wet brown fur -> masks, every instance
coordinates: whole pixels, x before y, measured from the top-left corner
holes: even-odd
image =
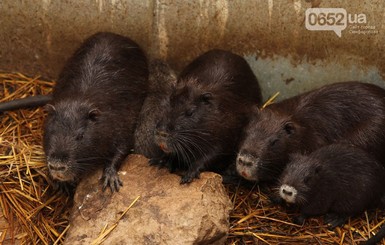
[[[385,163],[385,153],[384,149],[385,143],[385,90],[375,85],[357,82],[343,82],[324,86],[318,89],[270,105],[266,108],[255,113],[254,117],[248,125],[239,155],[253,156],[254,162],[248,164],[238,163],[241,171],[245,172],[256,181],[274,181],[285,166],[288,161],[288,157],[290,153],[298,152],[306,154],[315,150],[322,146],[336,142],[344,142],[353,144],[362,148],[375,156],[381,163]]]
[[[239,140],[242,129],[247,123],[251,106],[262,101],[258,82],[246,61],[241,57],[230,52],[219,50],[211,50],[200,56],[185,68],[179,76],[176,88],[171,95],[169,110],[162,118],[157,128],[156,140],[167,156],[175,160],[167,159],[168,162],[173,161],[177,168],[186,169],[186,173],[182,178],[182,183],[187,183],[198,177],[200,172],[206,170],[218,171],[226,167],[234,160],[238,147]]]
[[[173,89],[175,88],[177,78],[175,73],[168,64],[164,61],[156,59],[156,60],[151,61],[149,68],[150,75],[149,76],[149,92],[144,102],[139,116],[138,123],[135,133],[135,147],[134,149],[135,153],[142,154],[150,159],[155,158],[159,158],[164,154],[155,142],[154,133],[157,124],[169,105],[169,98]]]
[[[134,130],[140,109],[147,92],[148,67],[146,57],[138,45],[130,39],[113,33],[97,33],[87,39],[68,61],[62,71],[53,92],[52,104],[48,106],[49,112],[44,128],[44,147],[50,172],[58,184],[66,189],[67,184],[74,185],[86,173],[99,166],[104,166],[103,179],[103,188],[110,187],[112,191],[118,190],[121,184],[117,172],[120,165],[134,145]]]
[[[332,144],[321,148],[308,155],[304,155],[296,154],[291,156],[291,160],[283,172],[279,180],[279,186],[284,185],[290,186],[297,190],[296,204],[300,206],[302,218],[327,214],[344,220],[351,216],[359,214],[367,209],[376,207],[381,204],[381,200],[385,195],[384,187],[385,185],[385,168],[372,156],[365,151],[355,146],[344,144]]]

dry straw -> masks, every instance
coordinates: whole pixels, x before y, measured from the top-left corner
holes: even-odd
[[[229,185],[226,186],[234,206],[230,219],[231,226],[227,243],[230,244],[326,244],[358,244],[374,234],[385,221],[385,212],[381,210],[371,210],[357,217],[351,218],[343,227],[339,227],[334,230],[329,230],[327,225],[323,223],[322,218],[311,218],[303,225],[292,224],[292,220],[295,215],[299,215],[297,210],[272,204],[266,193],[273,193],[274,189],[270,187],[264,187],[262,192],[259,186],[244,182],[240,182],[239,186]],[[278,97],[279,91],[265,102],[261,109],[262,110],[272,103]]]
[[[42,108],[3,113],[0,117],[0,153],[0,244],[62,244],[65,238],[65,234],[69,227],[68,220],[69,200],[62,196],[54,195],[48,183],[47,172],[42,149],[42,127],[45,114]],[[237,185],[226,185],[227,190],[234,205],[234,209],[231,213],[231,227],[227,244],[357,244],[375,232],[384,222],[384,212],[377,210],[370,211],[358,217],[350,219],[344,227],[330,231],[323,223],[321,218],[310,218],[303,227],[292,223],[292,219],[296,213],[271,203],[266,194],[272,192],[267,187],[261,190],[259,186],[242,183]],[[19,74],[10,74],[0,73],[0,83],[1,102],[33,95],[50,93],[54,82],[43,81],[37,77],[32,78]],[[118,221],[109,227],[105,228],[98,239],[94,241],[96,245],[102,243],[104,239],[118,225]]]
[[[1,229],[0,244],[43,244],[62,243],[64,235],[63,233],[68,225],[68,201],[65,197],[54,195],[48,184],[47,171],[44,161],[44,156],[41,144],[42,140],[42,126],[45,112],[41,109],[22,110],[0,114],[1,125],[0,136],[0,206],[2,213],[0,217]],[[54,83],[41,80],[37,77],[33,78],[27,77],[21,74],[10,74],[0,73],[0,92],[2,96],[0,102],[41,94],[49,94]]]

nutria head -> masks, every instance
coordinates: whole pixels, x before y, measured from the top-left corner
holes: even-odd
[[[264,109],[256,112],[253,118],[249,123],[245,131],[243,140],[241,144],[236,163],[237,170],[240,175],[246,179],[253,181],[268,181],[275,180],[280,174],[288,160],[289,154],[294,145],[298,145],[298,140],[302,130],[301,126],[293,120],[289,116],[278,113],[268,109]]]
[[[316,159],[312,158],[308,156],[297,154],[293,154],[290,158],[291,160],[286,167],[282,173],[279,180],[279,196],[288,203],[294,203],[300,205],[306,203],[312,191],[317,184],[322,170],[322,164]]]
[[[188,83],[184,86],[178,86],[173,92],[170,98],[169,108],[160,120],[155,131],[155,140],[158,146],[166,153],[170,153],[175,155],[183,162],[188,163],[204,155],[212,149],[217,136],[218,126],[221,122],[220,110],[218,109],[220,101],[212,91],[206,89],[201,86],[195,86],[196,83],[192,81],[192,84]]]
[[[54,180],[72,182],[77,180],[83,172],[89,171],[96,157],[90,157],[95,155],[96,148],[92,147],[97,141],[95,126],[98,122],[101,114],[100,110],[90,103],[84,102],[80,102],[76,100],[64,100],[59,103],[52,105],[47,105],[48,116],[45,122],[44,135],[44,149],[46,156],[47,163],[50,174]]]

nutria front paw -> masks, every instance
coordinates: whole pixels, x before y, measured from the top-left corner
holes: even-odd
[[[120,187],[124,186],[123,185],[122,181],[120,179],[116,170],[112,168],[108,168],[103,172],[102,183],[102,190],[105,191],[108,186],[110,188],[112,193],[116,191],[117,192],[119,191]]]
[[[293,220],[292,220],[294,224],[301,225],[301,226],[304,225],[306,218],[304,215],[300,215],[298,216],[293,218]]]
[[[198,179],[200,178],[200,172],[198,171],[189,171],[181,177],[181,178],[180,184],[187,184],[192,182],[195,178]]]
[[[283,205],[284,203],[283,199],[280,196],[276,195],[269,195],[268,197],[271,203],[275,205]]]
[[[332,230],[336,228],[336,227],[343,226],[346,222],[348,218],[344,216],[341,216],[337,214],[333,214],[329,213],[324,216],[324,223],[326,223],[327,224],[329,229]]]
[[[55,192],[61,195],[66,195],[70,197],[73,197],[75,192],[76,184],[70,182],[54,181],[53,184],[53,188]]]
[[[165,162],[163,158],[153,158],[149,159],[149,165],[152,166],[159,166],[157,167],[161,168],[165,166]]]

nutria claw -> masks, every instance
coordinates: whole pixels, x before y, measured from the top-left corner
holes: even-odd
[[[279,196],[275,195],[271,195],[268,197],[270,201],[273,205],[280,205],[284,204],[284,200]]]
[[[167,169],[170,173],[174,173],[176,170],[176,168],[173,163],[171,159],[167,155],[160,158],[153,158],[149,160],[149,165],[152,166],[158,166],[159,169],[163,168],[167,168]]]
[[[337,227],[342,226],[346,223],[347,219],[347,217],[338,215],[336,214],[329,213],[324,216],[324,223],[328,224],[329,229],[332,230]]]
[[[54,191],[60,195],[66,195],[73,198],[75,190],[75,185],[69,182],[55,181],[53,183],[53,187]]]
[[[152,166],[158,166],[160,168],[164,167],[166,163],[165,162],[164,158],[163,157],[161,158],[153,158],[149,159],[149,165]]]
[[[198,171],[191,171],[193,172],[189,172],[183,175],[181,179],[180,184],[187,184],[192,182],[195,178],[198,179],[200,178],[200,172]]]
[[[298,216],[293,218],[293,220],[292,220],[294,224],[301,225],[301,226],[304,225],[306,218],[304,215],[300,215]]]
[[[102,188],[103,192],[105,191],[108,186],[113,194],[113,192],[118,192],[121,186],[122,188],[123,184],[115,170],[114,171],[110,169],[106,170],[103,175],[102,182],[103,186]]]

